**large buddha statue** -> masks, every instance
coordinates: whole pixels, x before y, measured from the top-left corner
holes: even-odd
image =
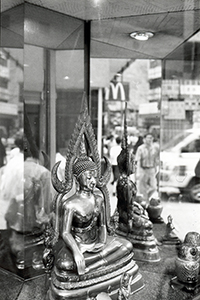
[[[135,166],[134,155],[128,145],[127,140],[127,136],[126,119],[125,117],[124,132],[124,136],[122,146],[122,150],[117,159],[119,168],[120,176],[117,183],[117,209],[115,213],[118,215],[118,225],[116,231],[116,233],[122,236],[126,237],[132,242],[134,249],[134,258],[139,260],[146,261],[159,261],[160,259],[159,251],[156,244],[156,240],[153,233],[153,225],[148,216],[148,214],[144,206],[141,205],[137,200],[137,188],[135,184],[131,178],[131,174],[135,173]]]
[[[101,292],[109,292],[109,296],[113,299],[117,299],[119,289],[122,276],[126,273],[132,278],[131,284],[131,293],[135,292],[140,289],[143,285],[141,276],[138,272],[138,267],[133,258],[132,245],[128,240],[109,235],[108,232],[110,230],[109,217],[110,211],[108,194],[106,186],[111,169],[109,165],[103,176],[101,175],[100,162],[96,145],[93,131],[87,111],[86,104],[84,111],[80,116],[70,142],[66,158],[65,182],[60,182],[56,175],[59,164],[56,164],[52,172],[52,182],[58,193],[56,200],[55,225],[56,236],[58,241],[55,253],[55,261],[51,276],[51,284],[48,297],[52,300],[85,299],[89,297],[95,297]],[[48,249],[44,256],[44,262],[48,260]]]

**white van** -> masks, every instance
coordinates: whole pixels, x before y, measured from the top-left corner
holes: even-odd
[[[185,193],[190,196],[191,201],[196,201],[200,202],[200,178],[196,178],[194,170],[200,158],[200,128],[196,128],[194,129],[189,129],[180,134],[176,136],[172,139],[165,145],[160,153],[160,173],[159,190],[161,193],[174,194]]]

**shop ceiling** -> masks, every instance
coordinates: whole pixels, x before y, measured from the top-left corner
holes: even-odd
[[[41,22],[48,22],[48,18],[44,15],[47,10],[49,14],[54,13],[55,18],[51,18],[50,26],[59,27],[57,15],[70,18],[73,17],[73,24],[69,29],[67,25],[63,31],[69,32],[68,38],[60,36],[60,40],[58,44],[54,45],[50,45],[51,36],[47,34],[43,36],[42,41],[48,47],[56,49],[63,49],[68,45],[72,44],[77,41],[76,47],[82,47],[78,42],[82,39],[77,40],[77,32],[79,32],[79,38],[82,33],[81,28],[82,21],[91,21],[91,58],[111,58],[134,59],[173,59],[177,60],[181,59],[190,60],[190,50],[186,46],[188,41],[195,35],[200,42],[199,34],[195,34],[200,30],[200,0],[56,0],[1,0],[2,19],[1,23],[4,35],[9,36],[22,44],[23,34],[18,33],[26,28],[19,22],[23,20],[25,10],[21,9],[24,3],[30,6],[26,14],[34,16],[34,9],[40,9],[41,13],[35,13],[37,19]],[[131,39],[129,34],[134,31],[149,31],[154,33],[154,36],[146,42]],[[6,23],[6,19],[5,15],[9,13],[13,25],[9,27],[9,22]],[[12,11],[16,17],[12,17]],[[200,58],[196,56],[196,60]],[[31,31],[28,36],[31,36]]]

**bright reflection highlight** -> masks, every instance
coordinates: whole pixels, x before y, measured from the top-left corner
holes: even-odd
[[[134,32],[130,33],[130,37],[140,41],[146,41],[150,38],[154,36],[155,35],[151,32],[141,32],[137,31],[139,32]]]

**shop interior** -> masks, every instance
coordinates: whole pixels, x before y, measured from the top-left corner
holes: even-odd
[[[128,128],[138,128],[141,133],[151,129],[159,141],[160,149],[164,151],[168,142],[178,135],[194,129],[200,142],[200,69],[200,2],[195,0],[152,0],[146,1],[124,0],[84,0],[47,0],[1,0],[1,10],[0,79],[0,126],[1,138],[6,139],[8,156],[14,147],[14,138],[25,135],[29,144],[40,156],[44,167],[51,172],[56,162],[65,157],[74,128],[86,102],[97,144],[97,148],[102,161],[104,154],[104,144],[107,137],[118,129],[123,131],[126,102]],[[183,238],[189,227],[182,231],[182,223],[193,224],[191,231],[199,225],[192,218],[200,213],[199,200],[199,180],[192,178],[189,191],[186,195],[173,189],[169,194],[161,174],[158,181],[158,190],[164,199],[163,212],[164,223],[153,225],[154,235],[157,240],[161,258],[157,262],[136,261],[143,279],[143,287],[128,298],[131,299],[165,300],[170,299],[200,299],[200,279],[198,274],[199,286],[191,291],[185,290],[184,285],[172,281],[176,276],[174,259],[177,255],[176,243],[162,246],[159,241],[165,234],[168,214],[172,214],[178,236]],[[37,251],[31,251],[32,261],[28,267],[24,267],[20,262],[16,263],[10,249],[10,231],[5,214],[14,219],[11,203],[0,199],[3,208],[0,214],[0,271],[2,300],[11,299],[46,299],[49,285],[50,272],[38,264]],[[125,97],[109,99],[108,92],[109,84],[124,83]],[[22,247],[28,262],[29,252],[25,235],[11,237],[14,249]],[[48,187],[48,194],[51,203],[44,204],[46,211],[50,214],[55,193],[49,176]],[[59,177],[60,181],[64,179],[65,162],[61,161]],[[149,99],[144,99],[147,82],[153,94]],[[116,205],[116,200],[112,194],[112,187],[109,182],[111,205]],[[198,160],[200,150],[191,150],[193,159]],[[23,185],[24,170],[16,175]],[[185,176],[181,167],[177,176],[181,180]],[[136,71],[130,71],[130,65],[140,65]],[[38,244],[42,250],[43,242],[38,238]],[[188,156],[190,151],[186,148],[183,155]],[[186,205],[186,211],[182,211],[181,204]],[[13,183],[13,193],[15,193],[15,183]],[[170,204],[176,202],[175,208]],[[128,81],[128,92],[125,90]]]

